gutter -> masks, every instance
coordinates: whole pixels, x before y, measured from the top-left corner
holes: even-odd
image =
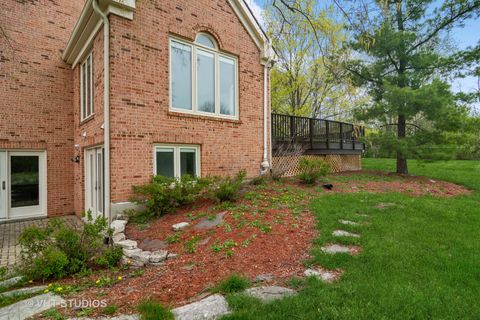
[[[110,105],[109,101],[110,91],[110,85],[109,81],[110,77],[109,59],[110,45],[109,47],[110,35],[110,26],[108,17],[99,7],[97,0],[92,1],[93,10],[99,14],[103,21],[104,29],[103,27],[104,35],[104,55],[103,59],[104,65],[104,117],[104,189],[105,196],[104,201],[105,209],[104,215],[108,217],[109,225],[112,219],[110,215],[111,210],[110,187]]]

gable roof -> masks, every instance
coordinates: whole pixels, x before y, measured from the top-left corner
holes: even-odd
[[[67,63],[72,65],[72,69],[84,57],[91,47],[95,36],[97,32],[102,26],[102,19],[93,9],[92,4],[92,0],[87,0],[77,21],[61,58]],[[249,34],[260,51],[260,60],[263,64],[276,60],[276,55],[270,41],[244,0],[227,0],[233,10]],[[108,15],[113,14],[132,20],[136,4],[136,0],[97,0],[101,9]]]

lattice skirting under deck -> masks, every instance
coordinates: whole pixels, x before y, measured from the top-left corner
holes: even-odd
[[[311,158],[319,157],[323,158],[326,162],[330,164],[332,172],[337,172],[350,171],[361,170],[361,155],[344,155],[335,154],[331,155],[313,155],[291,156],[285,156],[273,157],[272,162],[273,170],[278,169],[285,172],[282,176],[296,176],[299,172],[298,168],[299,162],[302,157]]]

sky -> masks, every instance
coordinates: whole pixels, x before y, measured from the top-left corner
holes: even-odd
[[[466,49],[467,47],[476,45],[480,40],[480,19],[470,19],[463,28],[460,27],[454,28],[450,34],[451,38],[459,49]],[[468,77],[461,79],[456,79],[451,83],[453,91],[464,91],[469,92],[479,88],[479,82],[478,84],[479,79],[475,77]],[[245,0],[261,25],[264,26],[264,20],[262,14],[266,1],[264,0]],[[323,2],[327,5],[332,2],[330,0],[317,0]],[[476,104],[476,109],[480,112],[480,104]],[[442,2],[440,1],[436,1],[435,6]]]

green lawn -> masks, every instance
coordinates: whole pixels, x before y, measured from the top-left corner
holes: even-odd
[[[399,194],[369,194],[365,193],[321,195],[313,201],[312,208],[317,218],[320,236],[315,243],[313,251],[313,264],[331,268],[341,268],[346,272],[339,282],[329,285],[313,279],[295,282],[301,289],[299,295],[269,304],[262,304],[257,301],[239,296],[229,296],[229,301],[236,311],[224,319],[480,319],[480,161],[462,161],[436,162],[423,164],[409,161],[410,173],[455,182],[475,190],[473,195],[449,198],[415,197]],[[323,244],[331,242],[342,243],[330,236],[334,228],[361,233],[362,238],[342,242],[363,246],[364,252],[357,256],[323,254],[319,249]],[[369,169],[393,171],[395,165],[393,160],[375,159],[364,159],[363,167]],[[343,226],[337,219],[347,219],[355,221],[368,221],[368,225],[356,226]],[[387,209],[375,208],[380,203],[394,204]],[[358,215],[367,213],[368,217]]]

